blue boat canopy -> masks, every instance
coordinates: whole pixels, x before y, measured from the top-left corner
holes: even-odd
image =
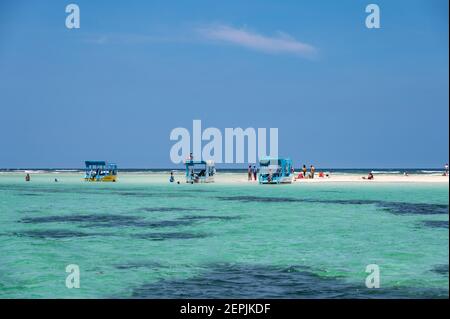
[[[293,164],[291,159],[287,158],[266,157],[261,159],[260,158],[259,181],[262,184],[267,184],[292,183],[293,175]]]
[[[106,162],[104,161],[85,161],[85,163],[86,167],[91,166],[105,166],[106,164]]]
[[[202,160],[198,161],[191,160],[187,160],[185,163],[187,164],[185,165],[206,165],[207,163],[207,162]]]
[[[293,162],[288,158],[281,158],[269,157],[265,157],[260,159],[260,164],[261,166],[274,165],[285,165],[285,163],[288,163]]]

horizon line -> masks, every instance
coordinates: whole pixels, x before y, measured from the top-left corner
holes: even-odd
[[[430,169],[439,170],[444,168],[442,167],[321,167],[317,166],[315,170],[320,169],[355,170],[363,170],[370,169],[374,170],[378,169],[397,170],[409,170]],[[19,167],[1,168],[0,166],[0,171],[15,170],[85,170],[85,167]],[[181,169],[178,167],[126,167],[120,168],[119,166],[118,170],[168,170]],[[238,167],[234,168],[228,167],[221,168],[222,169],[226,170],[243,169],[247,169],[247,167]],[[246,166],[250,164],[245,164]],[[184,168],[184,164],[183,166],[181,168]],[[298,167],[299,169],[302,167]]]

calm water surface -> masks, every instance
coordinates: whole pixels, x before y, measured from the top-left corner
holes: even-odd
[[[168,185],[164,180],[147,183],[140,177],[130,174],[114,184],[83,183],[78,174],[60,174],[58,183],[53,182],[55,175],[47,174],[34,175],[31,183],[25,183],[21,174],[0,174],[0,298],[7,298],[240,298],[356,298],[448,298],[449,277],[448,184],[357,184],[353,183],[301,184],[273,186],[261,186],[254,184],[226,185]],[[76,263],[81,269],[81,289],[68,289],[65,285],[66,275],[65,266]],[[366,268],[370,263],[379,265],[381,272],[381,289],[365,288]]]

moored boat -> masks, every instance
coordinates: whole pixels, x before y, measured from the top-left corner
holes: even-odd
[[[292,160],[287,158],[264,158],[260,160],[259,165],[260,166],[258,179],[260,184],[270,184],[291,183],[293,182],[294,176],[292,172],[292,166],[293,168]]]
[[[186,183],[209,183],[214,182],[214,178],[216,171],[214,161],[209,160],[207,161],[200,161],[188,160],[185,162],[186,168]]]
[[[118,170],[116,164],[110,164],[104,161],[86,161],[85,164],[86,168],[85,171],[85,175],[84,180],[90,182],[117,182],[117,176]]]

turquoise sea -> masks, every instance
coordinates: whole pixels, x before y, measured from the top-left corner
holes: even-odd
[[[449,294],[449,185],[445,183],[326,183],[265,186],[252,183],[222,184],[167,184],[167,175],[123,173],[118,183],[85,183],[78,172],[65,172],[60,174],[43,173],[32,175],[32,182],[26,183],[23,174],[7,173],[0,174],[0,298],[448,298]],[[380,288],[368,289],[365,284],[368,264],[377,264],[380,270]],[[74,263],[80,268],[80,288],[66,288],[66,267]]]

